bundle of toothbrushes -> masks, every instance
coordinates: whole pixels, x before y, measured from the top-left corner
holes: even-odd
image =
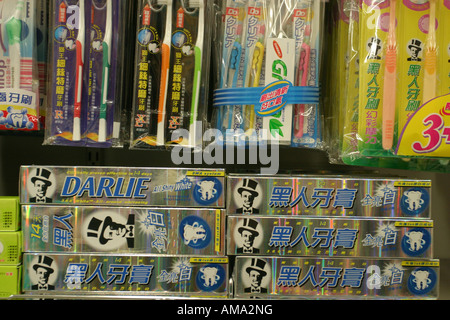
[[[176,0],[172,1],[162,0],[153,1],[141,0],[138,5],[138,14],[133,95],[133,109],[131,117],[130,144],[130,149],[142,149],[163,148],[174,146],[183,146],[193,148],[201,147],[201,139],[207,120],[209,81],[209,69],[212,16],[212,1],[200,0]]]
[[[217,64],[220,76],[217,80],[213,103],[214,107],[213,124],[222,133],[224,142],[240,145],[250,142],[265,143],[275,143],[297,147],[319,147],[322,139],[322,115],[319,102],[319,75],[321,60],[321,40],[324,5],[323,1],[297,0],[285,0],[281,1],[269,0],[229,0],[222,2],[223,22],[220,28],[222,49],[218,56]]]
[[[36,54],[39,83],[39,110],[40,128],[45,129],[45,122],[47,101],[48,83],[48,37],[49,31],[48,27],[49,19],[49,12],[50,0],[38,0],[36,3],[36,37],[37,41],[36,48]]]
[[[28,0],[5,0],[0,3],[1,21],[0,46],[0,130],[17,131],[36,131],[40,129],[39,116],[39,82],[37,69],[36,52],[36,34],[35,30],[36,18],[35,12],[36,8],[36,1]]]
[[[126,23],[132,23],[125,20],[131,1],[105,0],[60,0],[52,2],[50,13],[50,59],[48,104],[44,145],[54,145],[99,147],[122,147],[122,133],[121,129],[124,85],[123,81],[124,57],[124,32]]]
[[[341,29],[343,41],[339,43],[339,51],[344,52],[345,61],[338,61],[335,65],[342,65],[345,71],[335,78],[342,80],[334,84],[341,96],[340,104],[334,108],[334,117],[338,117],[342,125],[334,127],[335,137],[339,137],[339,143],[332,141],[330,145],[339,146],[335,152],[345,163],[362,165],[448,172],[450,168],[448,162],[450,155],[450,60],[450,35],[447,31],[450,26],[450,0],[409,1],[396,1],[348,0],[338,2],[341,18],[338,23]]]

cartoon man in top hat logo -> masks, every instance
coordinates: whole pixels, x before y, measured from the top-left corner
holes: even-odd
[[[422,50],[422,43],[420,40],[416,39],[411,39],[408,45],[408,52],[410,56],[411,57],[407,58],[407,61],[421,61],[421,58],[419,57],[420,53]]]
[[[42,168],[37,168],[36,171],[36,175],[31,178],[31,182],[33,183],[35,191],[35,196],[29,199],[30,203],[51,203],[52,199],[46,196],[48,188],[53,184],[50,180],[51,173],[49,170]]]
[[[259,194],[256,190],[258,184],[255,180],[249,179],[243,179],[243,185],[237,189],[242,201],[242,207],[237,209],[235,213],[244,214],[259,214],[259,209],[253,207],[254,202],[255,198],[259,196]]]
[[[97,239],[99,244],[101,245],[102,249],[110,249],[111,246],[116,246],[118,247],[126,241],[128,248],[134,248],[134,231],[135,215],[130,213],[126,225],[114,222],[110,216],[107,216],[103,219],[98,219],[97,217],[93,217],[90,221],[87,228],[87,237],[91,239]]]
[[[267,293],[267,288],[264,288],[261,286],[263,278],[268,274],[264,269],[267,261],[257,258],[251,258],[251,264],[245,270],[247,273],[250,280],[250,287],[244,288],[244,292],[249,293]]]
[[[237,253],[259,253],[259,249],[253,247],[255,238],[259,236],[259,232],[257,230],[258,225],[258,221],[251,219],[244,219],[242,226],[238,228],[238,231],[241,236],[242,247],[237,248]]]
[[[39,290],[48,291],[56,289],[54,286],[49,284],[49,278],[52,273],[54,273],[54,269],[51,266],[54,260],[50,257],[41,255],[42,256],[38,256],[38,261],[32,267],[36,274],[38,283],[32,286],[32,290]]]
[[[367,45],[369,48],[369,55],[368,59],[372,59],[379,60],[382,58],[379,55],[379,53],[382,47],[381,46],[381,41],[380,39],[375,37],[371,37]]]

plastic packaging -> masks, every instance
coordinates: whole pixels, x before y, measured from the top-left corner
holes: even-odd
[[[215,89],[213,125],[222,132],[224,142],[240,145],[244,145],[249,142],[270,141],[284,145],[318,147],[322,139],[322,112],[319,105],[319,77],[321,62],[321,44],[323,28],[323,1],[288,0],[284,1],[264,0],[246,1],[230,0],[223,4],[224,22],[221,29],[222,35],[219,41],[222,45],[222,51],[216,62],[221,74]]]
[[[210,53],[212,28],[212,2],[204,0],[190,1],[179,0],[171,1],[159,0],[157,1],[140,1],[138,8],[138,20],[133,96],[133,109],[131,122],[130,143],[130,149],[166,148],[177,145],[192,148],[201,148],[203,131],[206,125],[208,104]]]
[[[124,38],[125,18],[130,5],[129,1],[105,0],[59,0],[52,3],[50,14],[51,20],[50,59],[49,84],[48,105],[44,145],[82,146],[107,148],[112,147],[120,147],[124,144],[121,130],[123,99]]]
[[[2,24],[1,33],[0,62],[0,130],[17,131],[36,131],[40,129],[39,76],[37,66],[37,55],[36,51],[37,43],[35,28],[36,24],[36,19],[37,1],[25,0],[5,0],[0,4]]]

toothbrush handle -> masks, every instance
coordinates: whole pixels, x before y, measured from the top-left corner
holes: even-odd
[[[396,47],[388,47],[386,53],[386,60],[384,80],[383,103],[382,128],[382,145],[384,150],[389,150],[393,147],[393,142],[395,123],[396,88]]]
[[[163,44],[162,47],[161,73],[161,81],[159,101],[158,115],[157,134],[157,145],[164,145],[165,143],[164,132],[165,128],[166,108],[166,99],[168,87],[169,68],[170,60],[170,49],[167,44]]]
[[[430,48],[426,51],[425,60],[424,84],[423,99],[424,103],[436,97],[436,66],[437,62],[436,49],[434,48]]]
[[[191,106],[190,125],[189,131],[190,137],[190,146],[195,146],[196,129],[196,123],[198,112],[199,103],[200,89],[201,74],[202,58],[202,53],[200,48],[196,46],[194,50],[195,50],[195,61],[194,78],[193,87],[195,90],[193,94]]]
[[[109,52],[110,48],[105,41],[103,44],[103,64],[102,87],[102,95],[100,108],[99,121],[99,133],[98,142],[105,142],[107,134],[107,106],[109,78],[110,63],[109,60]]]
[[[297,82],[302,86],[307,86],[308,73],[308,69],[310,62],[310,55],[311,49],[309,45],[302,43],[302,49],[304,56],[300,59],[298,77]],[[295,132],[294,134],[296,138],[302,138],[304,130],[305,112],[305,104],[300,104],[296,105],[295,120]],[[300,78],[301,75],[301,80]]]
[[[9,47],[10,61],[10,66],[11,82],[12,88],[19,89],[20,89],[21,79],[21,58],[20,43],[14,43],[16,44],[11,44]]]
[[[76,41],[76,85],[75,92],[74,115],[73,141],[77,141],[81,140],[81,109],[82,89],[83,67],[83,46],[80,41]]]

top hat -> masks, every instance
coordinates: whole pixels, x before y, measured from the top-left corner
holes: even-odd
[[[242,194],[243,191],[247,191],[251,193],[255,197],[259,195],[259,194],[256,190],[258,184],[256,181],[249,179],[243,179],[243,183],[241,187],[238,188],[238,193],[241,194]]]
[[[238,228],[238,232],[241,233],[242,233],[242,231],[246,230],[252,233],[255,237],[259,235],[259,233],[256,229],[259,223],[258,222],[258,221],[251,219],[245,219],[243,220],[243,224],[242,226]]]
[[[112,220],[111,217],[107,216],[103,221],[93,217],[88,226],[88,234],[87,232],[88,237],[92,237],[100,239],[99,240],[100,244],[104,245],[104,244],[108,243],[109,239],[107,239],[103,236],[105,228],[112,224]]]
[[[32,266],[35,271],[39,268],[43,268],[47,270],[50,274],[54,272],[54,269],[50,267],[53,262],[53,260],[51,257],[45,256],[39,256],[38,258],[38,262]]]
[[[421,49],[422,42],[420,40],[416,39],[412,39],[409,45],[408,46],[409,50],[412,47],[414,47],[421,50],[422,48]]]
[[[256,258],[252,258],[250,266],[246,268],[246,272],[249,273],[253,270],[259,272],[263,277],[267,275],[267,273],[264,269],[265,265],[266,265],[266,261]]]
[[[47,186],[50,186],[52,184],[49,178],[51,174],[51,173],[49,170],[41,168],[37,168],[36,171],[36,175],[30,179],[33,184],[37,180],[43,181]]]

